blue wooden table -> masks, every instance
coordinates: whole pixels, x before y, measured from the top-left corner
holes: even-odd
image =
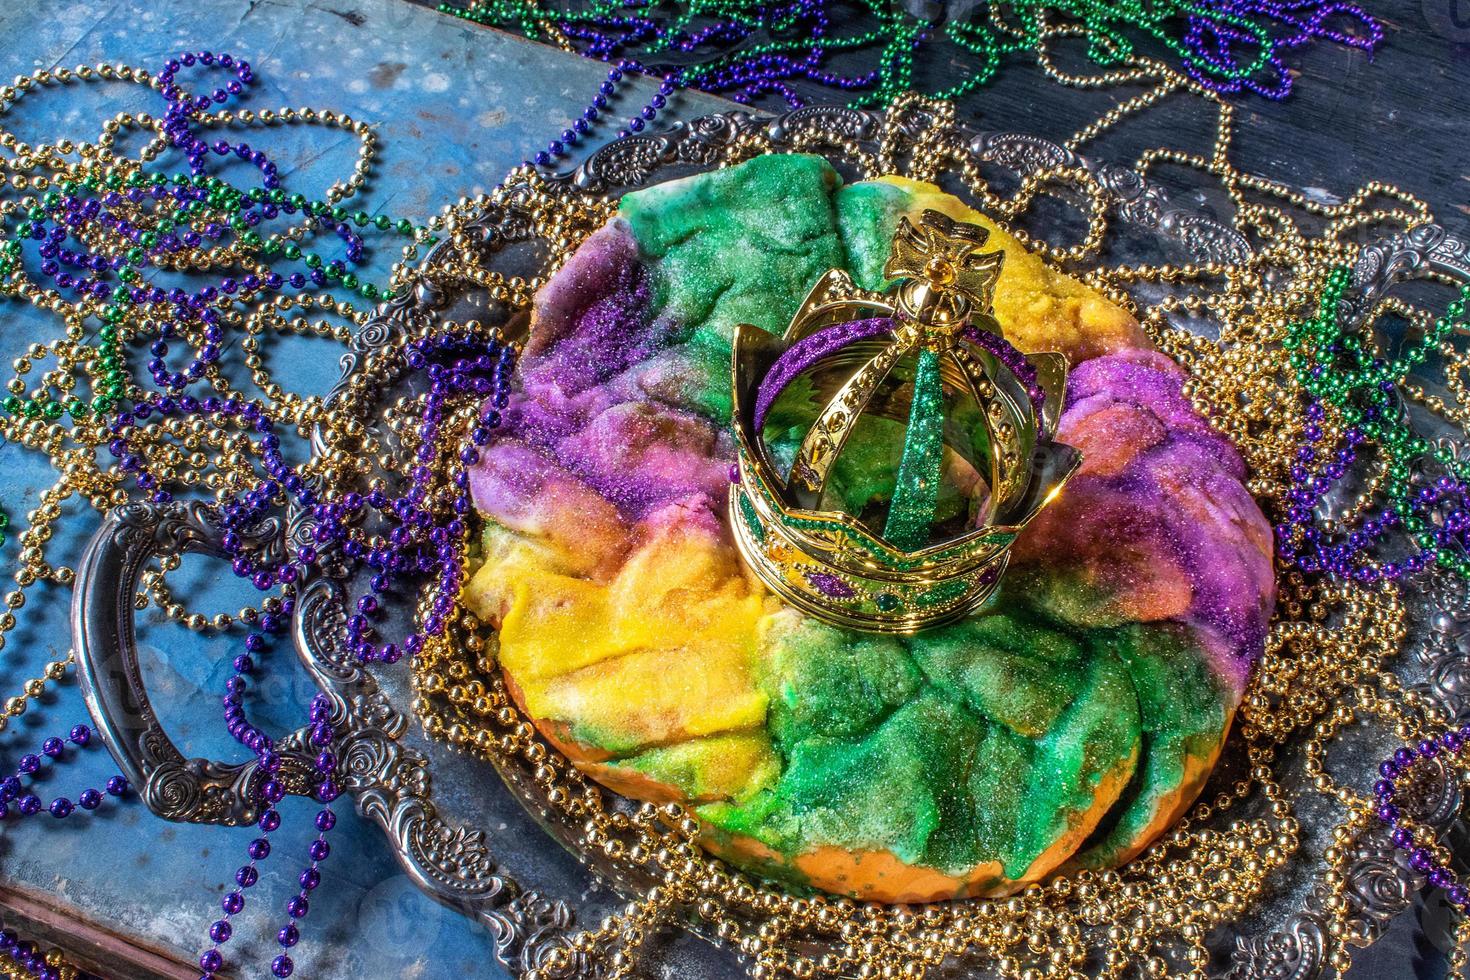
[[[458,197],[486,190],[581,111],[604,75],[601,66],[467,24],[397,0],[125,0],[0,6],[0,79],[37,69],[112,60],[155,69],[183,50],[228,51],[252,61],[260,80],[245,104],[256,109],[311,105],[377,123],[382,149],[365,208],[422,220]],[[0,832],[0,905],[24,906],[38,921],[50,916],[80,940],[121,939],[158,975],[186,977],[252,832],[166,824],[134,801],[59,822],[43,816]],[[296,958],[299,976],[318,978],[445,978],[498,976],[487,931],[422,896],[396,868],[378,831],[344,806]],[[206,639],[159,621],[152,610],[140,616],[140,640],[150,684],[166,724],[187,753],[235,759],[218,720],[218,698],[234,649],[230,640]],[[31,142],[92,135],[117,111],[162,113],[162,100],[151,90],[116,82],[31,92],[0,124]],[[307,843],[308,807],[290,801],[282,807],[287,822],[229,948],[239,976],[264,976]],[[357,141],[335,130],[294,126],[247,136],[277,159],[291,189],[315,196],[351,170]],[[39,588],[0,658],[0,691],[9,691],[67,649],[69,593]],[[0,763],[10,766],[44,737],[86,719],[76,686],[67,684],[0,736]],[[1398,156],[1386,160],[1358,159],[1331,172],[1265,166],[1277,176],[1345,191],[1371,175],[1446,174],[1449,162]],[[1440,975],[1444,958],[1407,925],[1361,962],[1355,976]],[[252,717],[278,732],[298,722],[312,688],[283,649],[272,684],[251,700]],[[0,445],[0,505],[20,527],[52,473],[43,459]],[[178,579],[179,590],[204,611],[233,610],[250,596],[204,560],[188,560]],[[1029,128],[1053,137],[1069,130],[1027,92],[985,98],[984,122],[998,128]],[[274,363],[288,387],[323,393],[337,377],[337,350],[318,342]],[[0,305],[0,353],[7,357],[59,328],[26,305]],[[48,793],[74,794],[111,774],[107,752],[97,745],[45,786]],[[1324,99],[1334,107],[1342,92],[1304,85],[1296,109],[1250,104],[1245,126],[1264,131]],[[65,523],[51,560],[72,565],[97,518],[89,514]],[[1355,129],[1338,119],[1322,141],[1360,144],[1376,126],[1374,116]],[[684,93],[674,105],[682,117],[730,107],[717,99]],[[1338,50],[1317,55],[1369,79],[1372,71]],[[653,92],[640,81],[619,102],[630,112]],[[1438,181],[1424,189],[1431,197],[1464,198]],[[14,540],[0,550],[0,567],[14,563]],[[1444,89],[1425,78],[1426,99],[1444,98]],[[390,249],[377,258],[380,275],[394,256]]]
[[[244,105],[257,109],[303,106],[332,109],[376,124],[382,151],[364,207],[424,221],[448,202],[492,188],[508,170],[568,125],[595,93],[606,69],[524,41],[486,32],[401,0],[357,0],[337,5],[309,0],[152,0],[146,2],[0,5],[0,77],[108,60],[156,69],[184,50],[228,51],[251,61],[259,79]],[[75,933],[106,932],[158,953],[154,969],[183,977],[200,950],[252,832],[171,824],[154,817],[136,799],[62,821],[44,815],[0,831],[0,896],[73,919]],[[484,929],[422,896],[394,864],[381,833],[342,802],[328,860],[296,953],[299,976],[321,978],[496,976],[491,938]],[[160,621],[152,609],[139,615],[139,638],[151,691],[169,730],[187,754],[240,760],[219,722],[219,696],[239,639],[208,639]],[[234,976],[266,976],[285,907],[305,858],[311,809],[295,799],[282,806],[285,823],[229,946],[232,962],[253,964]],[[153,90],[119,82],[35,90],[0,123],[32,143],[58,137],[95,138],[105,120],[120,111],[163,113],[162,99]],[[318,198],[330,183],[351,174],[358,140],[337,130],[299,125],[241,134],[276,158],[289,188]],[[10,691],[68,648],[68,592],[39,589],[0,658],[0,690]],[[0,445],[0,507],[16,522],[0,564],[14,568],[15,534],[53,476],[44,458]],[[87,719],[76,685],[69,682],[0,736],[0,762],[11,768],[45,736]],[[275,655],[272,684],[251,698],[249,710],[270,731],[298,725],[313,689],[287,649]],[[339,349],[317,341],[267,359],[295,391],[324,393],[337,378]],[[179,574],[180,591],[204,611],[235,610],[250,597],[222,567],[191,558]],[[23,303],[0,304],[0,354],[13,359],[29,342],[59,334],[59,325]],[[110,776],[110,758],[100,742],[44,784],[43,795],[71,795]],[[64,523],[52,560],[72,565],[98,519],[90,513]],[[652,95],[655,85],[640,82],[622,91],[617,104],[629,114]],[[674,103],[692,115],[730,107],[716,99],[686,94]],[[381,250],[374,265],[381,282],[398,248]]]

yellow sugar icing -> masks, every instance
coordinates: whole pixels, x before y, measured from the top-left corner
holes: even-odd
[[[766,703],[751,674],[758,624],[771,601],[736,562],[731,544],[711,536],[705,516],[686,514],[676,506],[653,516],[638,527],[643,538],[609,582],[601,583],[557,571],[567,565],[547,543],[499,546],[470,582],[465,595],[478,614],[500,619],[500,662],[520,686],[525,706],[534,717],[564,722],[593,736],[600,746],[618,754],[687,737],[758,728],[764,723]]]

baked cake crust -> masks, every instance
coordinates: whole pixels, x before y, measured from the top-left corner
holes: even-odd
[[[1129,859],[1178,818],[1197,795],[1216,760],[1252,664],[1261,652],[1274,599],[1270,528],[1246,490],[1241,458],[1188,404],[1182,371],[1154,349],[1126,311],[1032,255],[992,222],[931,186],[893,177],[845,186],[818,157],[775,155],[635,193],[538,294],[518,390],[496,440],[470,477],[485,529],[480,567],[465,591],[469,606],[499,629],[499,660],[512,695],[544,735],[592,778],[634,799],[685,802],[705,826],[704,845],[736,865],[794,884],[866,899],[913,902],[1010,892],[1065,867],[1109,868]],[[1009,340],[1023,351],[1061,350],[1073,366],[1057,439],[1083,450],[1083,468],[1018,541],[1000,592],[978,616],[904,638],[833,628],[783,606],[744,569],[725,521],[730,463],[730,336],[736,322],[780,332],[813,281],[829,268],[846,268],[862,288],[882,288],[881,269],[897,218],[929,208],[985,226],[1006,258],[993,305]],[[891,489],[892,438],[878,419],[839,463],[833,482],[856,511]]]

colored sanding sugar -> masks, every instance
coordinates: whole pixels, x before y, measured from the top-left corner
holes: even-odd
[[[1009,891],[1066,866],[1110,867],[1129,858],[1172,823],[1197,795],[1222,745],[1251,664],[1260,655],[1274,598],[1269,527],[1244,488],[1240,457],[1187,403],[1181,370],[1153,349],[1125,311],[1031,255],[996,225],[930,186],[894,178],[846,186],[815,156],[764,156],[735,167],[634,193],[540,293],[519,384],[498,440],[471,474],[476,505],[485,520],[484,561],[465,597],[499,629],[499,660],[513,694],[547,736],[593,777],[634,798],[686,801],[704,823],[706,845],[736,863],[792,883],[871,899],[917,901]],[[745,571],[725,521],[730,462],[730,335],[740,321],[778,333],[825,270],[845,267],[864,288],[882,288],[881,268],[897,218],[929,208],[985,225],[1006,256],[994,308],[1008,339],[1023,351],[1060,350],[1073,365],[1058,438],[1084,452],[1082,470],[1019,540],[999,593],[977,616],[908,637],[881,637],[836,628],[784,607]],[[887,512],[907,418],[864,418],[832,474],[829,502],[861,515]],[[816,398],[800,378],[770,404],[766,433],[778,457],[795,450]],[[975,489],[950,459],[938,508],[950,520],[973,514]]]

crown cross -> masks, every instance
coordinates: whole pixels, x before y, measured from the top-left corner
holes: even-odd
[[[957,222],[934,210],[925,210],[917,227],[906,217],[901,217],[883,273],[886,278],[901,280],[897,293],[898,311],[934,337],[947,337],[965,324],[972,309],[988,314],[1004,258],[1004,252],[980,252],[990,233],[980,226]]]

